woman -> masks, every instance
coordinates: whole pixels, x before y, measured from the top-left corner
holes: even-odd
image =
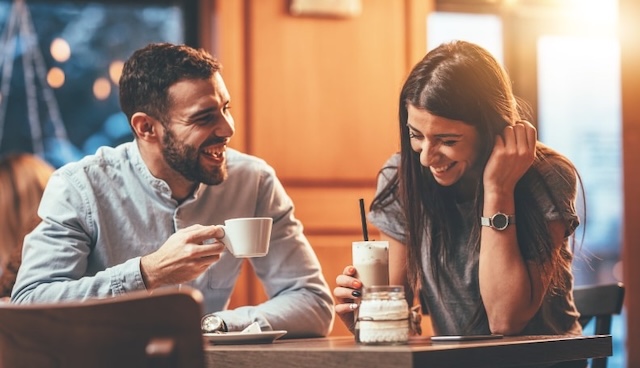
[[[34,155],[24,153],[10,155],[0,158],[0,220],[0,279],[0,298],[6,298],[10,296],[15,280],[16,274],[21,262],[21,253],[23,240],[26,234],[35,228],[40,221],[36,212],[46,184],[53,170],[51,166]]]
[[[442,45],[431,51],[412,70],[402,89],[399,104],[400,153],[393,155],[380,172],[377,194],[372,204],[368,219],[381,231],[382,239],[390,242],[390,282],[407,287],[409,302],[417,292],[428,308],[435,335],[482,334],[526,335],[547,334],[582,334],[577,312],[572,299],[571,248],[569,240],[579,223],[575,208],[578,174],[569,160],[537,141],[536,129],[524,119],[524,111],[514,97],[507,74],[486,50],[469,42],[457,41]],[[336,311],[349,328],[353,326],[353,314],[362,283],[354,277],[355,269],[351,265],[337,278]]]

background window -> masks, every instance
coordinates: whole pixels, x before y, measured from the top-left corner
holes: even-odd
[[[137,49],[151,42],[195,43],[196,16],[190,1],[74,2],[30,2],[1,0],[0,5],[0,154],[10,152],[35,152],[57,167],[95,152],[96,148],[103,145],[113,146],[133,138],[126,117],[120,112],[117,83],[123,62]]]
[[[586,223],[582,248],[576,251],[577,256],[573,266],[577,285],[588,284],[611,283],[622,280],[622,264],[620,260],[622,204],[621,118],[620,53],[618,40],[613,37],[557,36],[543,36],[538,41],[538,71],[540,140],[567,155],[577,167],[582,177],[587,202]],[[614,354],[609,360],[609,367],[624,367],[625,316],[614,316],[612,323]],[[578,237],[582,234],[578,228]]]
[[[491,14],[477,14],[446,12],[432,12],[427,19],[427,41],[428,51],[442,43],[454,40],[463,40],[475,43],[487,49],[498,61],[503,61],[502,30],[502,22],[499,16]]]

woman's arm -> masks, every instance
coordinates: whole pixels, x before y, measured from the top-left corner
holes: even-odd
[[[516,229],[518,225],[517,222],[503,230],[482,226],[480,244],[479,269],[479,279],[480,291],[487,315],[491,333],[510,335],[519,334],[539,309],[549,284],[549,278],[542,274],[547,265],[525,261],[519,247]],[[506,127],[502,136],[498,136],[492,153],[485,168],[483,177],[484,189],[483,217],[490,217],[498,212],[515,215],[515,202],[514,193],[516,184],[530,167],[534,159],[537,141],[535,128],[529,122],[519,122],[512,126]],[[553,256],[558,256],[558,251],[563,246],[566,227],[560,220],[547,223],[555,251]]]
[[[540,265],[533,262],[526,262],[521,254],[516,237],[516,226],[511,225],[503,231],[498,231],[484,226],[481,235],[479,274],[480,291],[487,315],[491,332],[506,335],[511,335],[520,333],[539,309],[550,283],[550,278],[542,274],[545,265]],[[558,252],[564,243],[565,226],[562,221],[558,220],[547,223],[556,251],[553,256],[559,256]]]

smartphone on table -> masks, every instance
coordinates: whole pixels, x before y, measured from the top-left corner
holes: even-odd
[[[431,341],[439,342],[442,341],[444,342],[459,341],[486,340],[487,339],[499,339],[504,337],[500,334],[483,334],[481,335],[438,335],[430,337]]]

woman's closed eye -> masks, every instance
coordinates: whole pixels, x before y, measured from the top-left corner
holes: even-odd
[[[458,140],[457,140],[438,139],[435,144],[440,144],[444,146],[448,146],[449,147],[454,146],[460,141]],[[425,137],[421,135],[411,131],[409,131],[409,138],[412,139],[420,140],[424,138]]]
[[[457,144],[459,142],[455,140],[443,140],[442,143],[445,146],[453,146]]]

